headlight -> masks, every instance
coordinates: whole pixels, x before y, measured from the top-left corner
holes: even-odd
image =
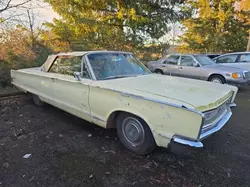
[[[243,74],[241,73],[232,73],[232,77],[235,79],[239,78],[243,78]]]
[[[204,120],[205,118],[204,124],[206,125],[207,124],[211,124],[209,123],[213,122],[214,118],[216,118],[217,114],[216,116],[217,113],[217,110],[211,110],[213,111],[206,112],[204,115]]]
[[[220,116],[224,114],[227,110],[227,105],[225,104],[223,105],[218,108],[204,113],[204,122],[203,127],[205,128],[211,125],[217,121],[218,121]]]

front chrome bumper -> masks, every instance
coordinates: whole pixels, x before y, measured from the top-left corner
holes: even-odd
[[[178,136],[174,136],[172,140],[174,142],[186,145],[193,147],[203,147],[203,143],[201,141],[209,136],[214,133],[220,130],[227,122],[230,118],[232,114],[231,110],[229,110],[218,122],[214,127],[207,131],[202,132],[197,140],[191,140],[187,138]],[[233,103],[231,105],[230,103],[230,108],[235,107],[237,106],[235,105],[237,104]]]
[[[227,84],[232,85],[239,87],[241,86],[248,85],[250,84],[250,79],[242,79],[241,81],[229,80],[228,79]]]

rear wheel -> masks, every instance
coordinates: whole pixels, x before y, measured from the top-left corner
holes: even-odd
[[[137,154],[142,155],[148,154],[154,150],[156,146],[156,144],[151,131],[147,124],[141,119],[131,114],[125,113],[121,113],[118,117],[116,121],[116,125],[118,136],[122,144],[128,149]]]
[[[41,107],[45,105],[45,103],[40,99],[38,95],[32,94],[32,97],[33,101],[35,104],[36,105]]]
[[[160,74],[164,74],[162,70],[157,69],[156,71],[155,69],[155,73]]]
[[[226,82],[224,77],[219,75],[213,75],[215,76],[211,76],[209,79],[210,83],[211,82],[222,84],[225,84]]]

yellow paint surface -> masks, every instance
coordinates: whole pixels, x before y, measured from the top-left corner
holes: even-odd
[[[42,100],[48,103],[79,117],[103,127],[107,128],[107,120],[112,113],[118,111],[123,111],[131,113],[140,117],[148,124],[155,138],[157,145],[163,147],[168,147],[171,140],[174,135],[179,135],[194,139],[198,138],[202,120],[201,112],[207,111],[215,108],[219,106],[223,103],[234,93],[232,100],[233,101],[237,92],[237,88],[233,86],[223,85],[202,81],[152,74],[133,77],[101,81],[94,81],[87,79],[83,79],[80,81],[75,80],[73,76],[55,74],[43,72],[33,68],[31,69],[25,69],[11,72],[13,80],[13,84],[22,89],[40,96]],[[182,106],[194,110],[192,111],[182,108]]]

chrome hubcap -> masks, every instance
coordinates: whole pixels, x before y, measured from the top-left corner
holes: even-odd
[[[135,147],[141,145],[144,141],[145,135],[144,130],[142,125],[137,119],[130,117],[129,117],[123,120],[122,127],[124,136],[128,142],[129,142]]]
[[[216,78],[215,78],[211,80],[211,82],[218,83],[222,84],[221,80]]]

